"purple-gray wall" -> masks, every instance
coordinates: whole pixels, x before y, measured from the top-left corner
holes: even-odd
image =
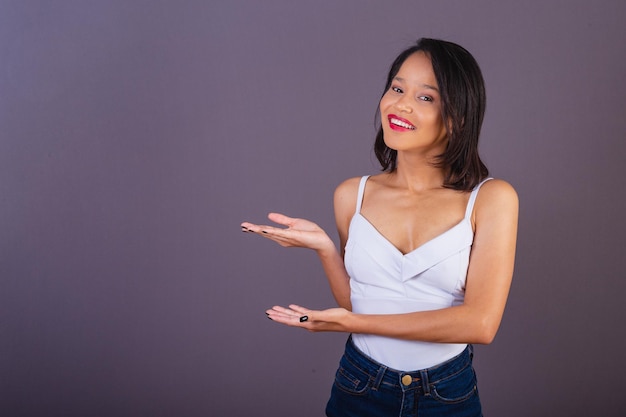
[[[437,37],[459,42],[473,53],[485,71],[489,103],[480,147],[493,175],[510,181],[520,193],[521,213],[515,279],[501,329],[493,345],[477,348],[476,364],[486,416],[626,416],[625,377],[626,209],[624,165],[626,158],[626,4],[622,1],[364,1],[296,1],[0,0],[0,416],[285,416],[321,417],[346,335],[312,334],[271,323],[263,312],[270,305],[296,302],[315,309],[334,305],[314,253],[280,248],[271,242],[239,232],[241,220],[262,222],[270,210],[313,219],[335,236],[331,200],[334,187],[345,178],[378,171],[372,152],[374,115],[388,66],[398,52],[419,37]]]

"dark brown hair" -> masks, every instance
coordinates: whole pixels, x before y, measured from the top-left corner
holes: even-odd
[[[467,50],[456,44],[442,40],[422,38],[414,45],[400,53],[391,66],[383,95],[390,87],[401,66],[408,57],[419,51],[423,51],[431,60],[441,97],[441,110],[448,137],[448,145],[443,154],[437,156],[436,166],[446,169],[444,187],[466,191],[472,190],[482,179],[488,176],[488,170],[478,155],[478,141],[486,104],[486,97],[483,77],[477,62]],[[374,147],[374,151],[384,171],[393,172],[397,167],[397,152],[385,145],[382,127],[379,126]]]

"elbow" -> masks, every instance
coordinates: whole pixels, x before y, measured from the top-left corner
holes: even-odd
[[[479,335],[473,343],[476,344],[488,345],[492,343],[495,338],[495,333],[494,333],[484,332],[486,333]]]
[[[339,307],[343,308],[348,311],[352,312],[352,307],[351,300],[349,299],[345,300],[337,300],[337,303]]]
[[[483,318],[485,319],[481,320],[474,334],[476,338],[471,342],[477,344],[487,345],[491,344],[495,338],[499,327],[499,321],[497,322],[488,318]]]

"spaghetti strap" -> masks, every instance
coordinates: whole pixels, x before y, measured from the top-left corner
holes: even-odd
[[[484,183],[494,178],[488,177],[482,181],[472,190],[467,206],[465,214],[465,219],[469,219],[473,211],[474,204],[479,190]]]
[[[357,201],[355,213],[360,213],[361,208],[363,199],[365,186],[366,182],[369,177],[369,175],[365,175],[367,176],[362,176],[360,180],[358,192]]]

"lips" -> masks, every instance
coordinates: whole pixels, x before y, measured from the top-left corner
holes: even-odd
[[[395,131],[403,132],[415,130],[417,128],[411,123],[405,119],[393,114],[389,114],[387,118],[388,118],[390,128]]]

